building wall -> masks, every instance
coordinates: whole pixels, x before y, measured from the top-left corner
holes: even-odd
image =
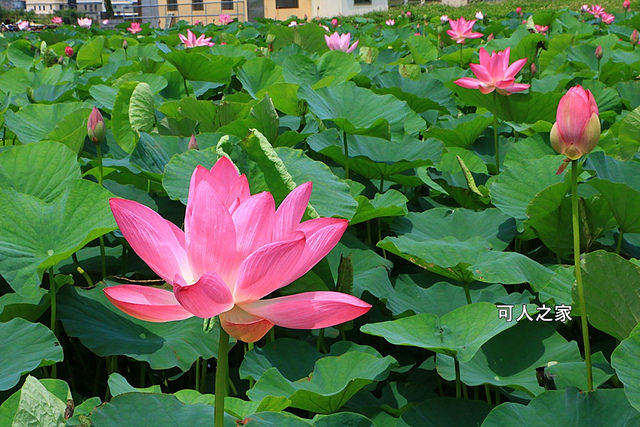
[[[27,0],[25,4],[25,9],[28,11],[32,10],[38,15],[45,15],[54,14],[55,12],[67,7],[67,0]]]
[[[353,0],[313,0],[313,13],[309,16],[328,18],[326,17],[356,15],[363,14],[374,11],[388,10],[388,0],[370,0],[370,4],[363,4],[355,5]]]
[[[264,17],[279,20],[285,20],[291,16],[294,15],[302,19],[305,15],[310,18],[313,16],[312,0],[298,0],[298,8],[276,9],[276,0],[264,0]]]
[[[246,9],[246,1],[238,2],[233,2],[233,9],[222,9],[222,2],[219,0],[203,0],[201,6],[202,10],[198,10],[197,3],[195,10],[192,0],[176,0],[176,4],[167,3],[167,0],[152,0],[148,1],[142,0],[142,4],[141,21],[162,28],[166,28],[182,20],[192,24],[199,20],[204,25],[211,23],[220,23],[218,18],[220,14],[226,14],[243,21],[247,20]]]

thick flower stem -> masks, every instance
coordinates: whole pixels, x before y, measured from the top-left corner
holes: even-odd
[[[467,304],[472,304],[472,300],[471,300],[469,284],[467,282],[463,282]]]
[[[463,57],[463,44],[458,45],[460,46],[459,53],[460,51],[460,64],[461,68],[464,68]]]
[[[578,167],[577,160],[571,161],[572,173],[571,179],[572,197],[572,215],[573,235],[574,257],[575,274],[579,300],[581,320],[581,326],[584,346],[588,391],[593,391],[593,386],[592,369],[590,347],[586,305],[585,301],[585,297],[581,274],[580,261],[580,244],[579,223],[577,183],[578,177]]]
[[[224,400],[227,393],[228,369],[228,354],[229,334],[220,326],[219,331],[218,357],[217,361],[215,381],[215,397],[214,420],[214,427],[224,427]]]
[[[54,279],[54,275],[53,266],[49,270],[49,283],[50,287],[49,291],[50,299],[50,327],[54,335],[56,335],[56,287]],[[57,367],[55,363],[51,367],[51,377],[56,379],[57,375]]]
[[[343,131],[343,141],[345,160],[345,178],[349,180],[349,156],[347,139],[347,135],[346,131]]]
[[[499,148],[498,127],[499,123],[497,118],[495,114],[494,113],[493,120],[494,142],[495,158],[496,174],[499,174],[500,170],[500,159]]]
[[[460,365],[458,360],[456,356],[454,356],[455,377],[456,385],[456,398],[461,398],[462,396],[462,391],[460,375]]]
[[[102,187],[103,179],[103,167],[101,147],[100,143],[96,144],[98,167],[98,184]],[[105,253],[104,236],[99,237],[101,260],[101,270],[103,280],[106,276],[106,257]]]
[[[621,250],[623,239],[624,234],[620,229],[619,232],[616,248],[616,254],[618,254],[619,255]]]

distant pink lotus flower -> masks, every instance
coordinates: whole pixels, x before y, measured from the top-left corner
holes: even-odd
[[[517,7],[516,9],[516,13],[520,16],[524,15],[523,14],[522,8],[521,7]]]
[[[629,11],[630,7],[630,0],[624,0],[623,3],[623,8],[627,11]]]
[[[630,42],[635,45],[636,44],[637,44],[640,38],[640,35],[637,29],[634,29],[630,37]]]
[[[233,22],[234,19],[229,15],[227,14],[222,14],[220,15],[219,16],[219,20],[222,25],[227,25]]]
[[[454,40],[459,44],[464,44],[467,38],[472,39],[479,38],[483,36],[483,34],[478,32],[473,32],[472,30],[476,20],[467,21],[464,17],[461,17],[457,20],[449,20],[449,22],[451,29],[447,30],[447,34]]]
[[[195,20],[193,24],[195,26],[200,25],[202,22],[199,20]]]
[[[338,26],[338,20],[337,18],[333,18],[332,20],[331,18],[331,25],[334,27]]]
[[[411,11],[407,11],[406,14],[406,16],[410,18],[412,16],[412,12]]]
[[[77,18],[77,22],[80,27],[85,28],[90,28],[92,24],[92,19],[90,18]]]
[[[478,20],[483,20],[484,18],[484,16],[482,12],[481,11],[477,11],[475,15],[475,18]]]
[[[566,156],[571,160],[575,160],[592,151],[600,138],[601,128],[597,103],[590,91],[584,89],[579,85],[570,89],[561,99],[557,108],[556,122],[552,127],[550,135],[551,144],[557,152]]]
[[[522,23],[523,24],[527,24],[527,20],[522,20],[521,24]]]
[[[487,38],[487,42],[489,42],[493,40],[494,38],[495,37],[493,33],[491,33]]]
[[[389,19],[385,21],[385,23],[387,26],[391,26],[395,25],[395,20],[393,19]]]
[[[127,29],[130,33],[135,34],[136,34],[143,31],[139,22],[132,22],[128,28]]]
[[[30,29],[30,26],[29,21],[25,21],[21,20],[17,22],[17,25],[20,31],[25,31]]]
[[[599,17],[604,13],[606,13],[604,8],[602,6],[598,5],[592,5],[587,11],[588,13],[593,15],[595,18]]]
[[[337,244],[347,227],[347,219],[318,218],[300,223],[308,204],[312,188],[311,182],[300,185],[290,193],[276,211],[273,197],[269,191],[251,195],[246,175],[239,175],[231,161],[223,156],[210,170],[199,165],[192,174],[183,231],[148,207],[134,201],[110,198],[111,209],[123,235],[133,249],[149,267],[173,288],[173,292],[148,286],[121,285],[105,288],[104,293],[117,308],[136,318],[153,322],[175,321],[192,317],[211,318],[219,315],[222,329],[240,341],[254,342],[260,339],[275,325],[295,329],[310,329],[325,328],[349,321],[367,312],[372,306],[351,295],[327,291],[309,292],[267,299],[263,298],[302,276],[323,258]]]
[[[541,33],[542,35],[546,35],[547,31],[549,30],[549,26],[544,26],[535,24],[535,29],[537,33]]]
[[[102,22],[102,25],[108,25],[109,23],[109,19],[104,19],[100,22]]]
[[[480,64],[468,64],[477,78],[461,78],[453,82],[462,87],[472,89],[479,89],[481,93],[486,94],[490,93],[496,90],[501,94],[506,95],[516,92],[520,92],[529,88],[530,84],[525,84],[515,83],[515,76],[527,62],[527,58],[519,59],[509,66],[510,48],[497,52],[493,51],[491,55],[483,48],[479,49]]]
[[[601,19],[604,23],[609,24],[613,23],[615,19],[615,17],[613,14],[605,13],[607,12],[603,13],[600,16]]]
[[[51,18],[51,22],[54,24],[59,25],[61,25],[63,22],[62,18],[58,16],[55,16]]]
[[[441,15],[440,20],[441,24],[443,24],[449,21],[449,19],[448,15]]]
[[[74,51],[72,47],[68,45],[67,44],[64,51],[66,56],[68,57],[72,57],[74,53]]]
[[[587,4],[583,4],[581,7],[581,12],[588,12],[589,10],[589,6]]]
[[[187,29],[187,36],[180,34],[177,35],[186,48],[191,48],[199,46],[214,46],[216,43],[210,43],[211,37],[205,38],[205,33],[196,38],[195,34],[189,29]]]
[[[417,32],[413,34],[416,36],[421,36],[421,33],[419,32]]]
[[[294,27],[298,25],[297,22],[298,21],[291,21],[288,25],[288,27]]]
[[[330,36],[324,35],[327,46],[330,50],[337,50],[349,53],[353,52],[359,44],[359,40],[355,41],[350,47],[351,35],[350,33],[343,34],[341,35],[335,32]]]

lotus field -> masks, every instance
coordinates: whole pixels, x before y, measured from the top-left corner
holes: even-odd
[[[1,33],[0,46],[0,426],[507,426],[640,426],[640,16],[627,1],[616,10],[586,4],[581,10],[527,11],[524,6],[496,19],[397,12],[394,16],[242,23],[225,16],[223,23],[155,29],[140,21],[105,30],[89,19],[65,26],[59,18],[41,32],[26,22],[19,31]]]

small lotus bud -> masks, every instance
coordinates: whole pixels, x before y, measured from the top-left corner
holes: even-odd
[[[603,50],[601,45],[598,45],[596,49],[595,50],[595,56],[599,62],[602,59],[603,55]]]
[[[630,7],[630,0],[624,0],[623,3],[623,8],[627,11],[629,11]]]
[[[333,18],[331,21],[331,25],[335,27],[338,26],[338,20],[337,18]]]
[[[494,35],[492,32],[487,38],[487,42],[489,42],[493,40],[494,39]]]
[[[524,15],[523,14],[522,8],[521,7],[517,7],[516,9],[516,13],[520,16]]]
[[[188,144],[188,150],[199,150],[199,146],[198,145],[194,134],[192,134]]]
[[[639,33],[637,29],[634,29],[630,37],[630,42],[635,45],[636,44],[638,43],[639,37]]]
[[[532,63],[530,68],[532,76],[533,75],[537,72],[537,69],[535,63]]]
[[[89,138],[95,143],[100,143],[104,139],[105,135],[105,126],[103,118],[99,110],[95,107],[94,107],[89,117],[87,124],[87,133]]]
[[[123,39],[122,46],[123,49],[126,50],[128,49],[128,43],[126,39]]]
[[[72,57],[74,53],[74,51],[72,47],[67,45],[65,48],[65,55],[68,57]]]

